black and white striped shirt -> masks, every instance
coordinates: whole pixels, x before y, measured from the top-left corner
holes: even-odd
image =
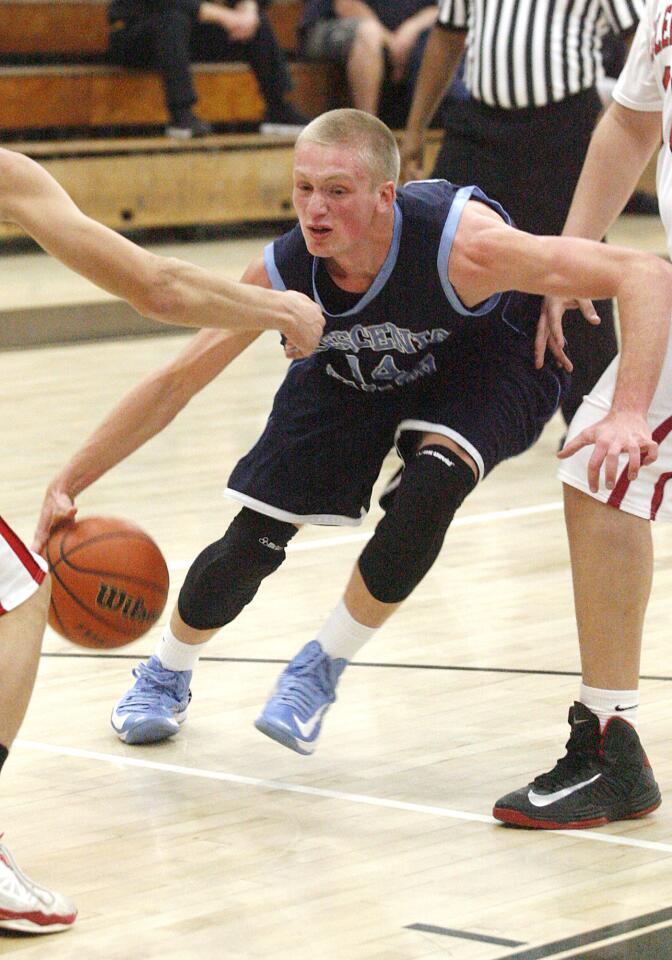
[[[601,45],[603,35],[610,29],[617,33],[626,33],[635,29],[644,9],[644,0],[440,0],[438,24],[451,29],[466,30],[465,84],[474,98],[494,107],[509,109],[544,106],[593,87],[602,74]]]

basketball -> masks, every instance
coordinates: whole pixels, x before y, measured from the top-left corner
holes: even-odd
[[[166,562],[158,546],[140,527],[121,519],[108,517],[90,517],[58,527],[48,541],[45,551],[52,582],[49,624],[58,634],[79,645],[91,648],[115,648],[130,643],[148,631],[161,615],[167,598],[169,578]]]

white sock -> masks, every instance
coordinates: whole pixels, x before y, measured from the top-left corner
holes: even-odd
[[[372,638],[378,628],[367,627],[355,621],[349,612],[342,599],[321,628],[316,638],[324,651],[333,658],[343,658],[350,661],[365,643]]]
[[[599,718],[601,730],[605,728],[607,721],[612,717],[617,717],[625,720],[636,727],[639,702],[639,690],[608,690],[590,687],[581,682],[579,700]]]
[[[204,644],[193,645],[182,642],[176,638],[167,624],[164,628],[162,637],[156,647],[155,654],[164,668],[174,671],[192,671],[198,660]]]

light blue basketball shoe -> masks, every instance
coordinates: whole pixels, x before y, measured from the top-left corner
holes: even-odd
[[[174,671],[164,668],[157,656],[151,656],[147,662],[139,664],[133,671],[136,682],[115,705],[111,717],[111,725],[122,741],[129,744],[143,744],[161,741],[175,735],[179,730],[179,725],[186,719],[186,712],[191,699],[190,683],[192,671]]]
[[[319,642],[313,639],[290,662],[279,678],[274,692],[255,723],[256,729],[285,746],[303,755],[309,755],[314,751],[325,713],[336,698],[335,687],[348,661],[342,658],[332,658],[323,651]]]

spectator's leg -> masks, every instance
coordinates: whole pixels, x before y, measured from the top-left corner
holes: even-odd
[[[354,107],[375,115],[378,111],[381,89],[385,73],[385,63],[382,25],[373,20],[361,20],[350,50],[346,66],[348,80]]]
[[[197,99],[193,85],[191,67],[190,42],[195,21],[190,14],[176,4],[168,1],[152,16],[152,52],[155,65],[162,75],[168,108],[172,118],[176,121],[195,104]]]

